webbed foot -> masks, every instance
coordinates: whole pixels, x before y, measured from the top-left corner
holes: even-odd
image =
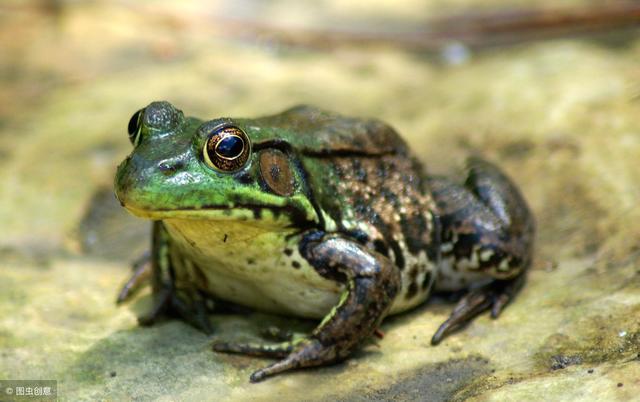
[[[492,318],[496,319],[508,304],[515,296],[523,286],[526,278],[526,272],[523,273],[514,278],[507,280],[496,280],[479,288],[470,291],[461,298],[453,310],[450,316],[438,329],[431,339],[431,345],[437,345],[448,334],[464,326],[477,316],[483,312],[490,309]]]
[[[193,299],[187,302],[177,296],[171,288],[165,288],[158,291],[154,294],[154,299],[152,309],[146,314],[138,318],[139,324],[143,326],[151,326],[158,322],[160,318],[166,315],[178,316],[186,322],[208,335],[213,334],[213,327],[208,316],[208,310],[204,299]]]
[[[195,327],[208,334],[213,332],[207,313],[212,309],[206,304],[214,302],[200,293],[197,289],[179,288],[174,284],[171,273],[171,263],[168,250],[168,236],[161,222],[154,222],[152,233],[152,243],[151,252],[146,253],[132,264],[134,271],[119,293],[116,303],[120,304],[130,299],[134,292],[146,282],[150,280],[153,289],[151,310],[146,314],[138,318],[139,325],[150,326],[156,323],[164,315],[178,316]]]

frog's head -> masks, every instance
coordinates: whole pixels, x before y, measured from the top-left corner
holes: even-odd
[[[317,221],[318,217],[308,195],[304,176],[289,148],[273,140],[274,132],[267,139],[259,124],[252,120],[222,118],[204,122],[195,118],[185,117],[182,112],[167,102],[155,102],[133,114],[128,126],[129,138],[133,145],[133,152],[119,165],[115,179],[116,196],[123,206],[135,215],[156,220],[176,218],[223,220],[259,220],[280,225],[306,225]]]

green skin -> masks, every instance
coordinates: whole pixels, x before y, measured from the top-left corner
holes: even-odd
[[[469,159],[467,180],[461,185],[445,178],[429,177],[394,130],[380,121],[350,118],[306,106],[296,107],[277,115],[254,119],[219,119],[204,121],[186,116],[167,102],[154,102],[134,115],[128,125],[134,152],[119,166],[115,180],[116,197],[132,214],[154,220],[151,254],[135,265],[135,273],[122,290],[118,300],[123,302],[150,273],[155,303],[152,312],[140,322],[149,325],[162,315],[176,315],[208,333],[213,331],[206,314],[216,306],[238,304],[270,312],[323,319],[309,336],[273,344],[215,343],[215,351],[275,357],[281,360],[252,374],[251,382],[292,369],[330,364],[345,359],[375,332],[386,315],[404,311],[424,302],[433,291],[469,290],[432,338],[433,345],[486,309],[496,317],[522,286],[531,258],[535,222],[516,186],[495,166],[478,158]]]

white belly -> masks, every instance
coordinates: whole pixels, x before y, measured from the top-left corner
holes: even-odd
[[[181,255],[172,252],[172,258],[179,259],[174,265],[182,268],[176,269],[176,285],[196,283],[201,290],[219,298],[264,311],[313,318],[322,318],[337,304],[344,287],[337,282],[323,278],[299,254],[298,247],[299,235],[286,239],[293,232],[261,226],[255,222],[246,223],[197,220],[169,220],[163,221]]]
[[[247,222],[168,219],[163,221],[173,241],[172,245],[178,252],[173,251],[171,257],[176,270],[176,287],[195,287],[215,297],[268,312],[311,318],[322,318],[336,306],[344,289],[344,285],[324,278],[299,254],[298,247],[300,236],[271,224],[253,221]],[[404,297],[408,285],[407,272],[403,272],[403,286],[390,311],[391,314],[403,311],[423,302],[428,297],[429,289],[424,287],[413,299]]]

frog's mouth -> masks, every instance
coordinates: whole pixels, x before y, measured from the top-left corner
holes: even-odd
[[[247,205],[231,207],[209,206],[204,206],[200,208],[166,209],[159,209],[149,210],[132,207],[125,204],[124,206],[132,215],[142,218],[154,220],[179,219],[202,220],[236,222],[240,221],[247,222],[260,222],[265,224],[286,227],[308,227],[316,223],[316,217],[305,214],[298,209],[291,206],[265,206]]]

